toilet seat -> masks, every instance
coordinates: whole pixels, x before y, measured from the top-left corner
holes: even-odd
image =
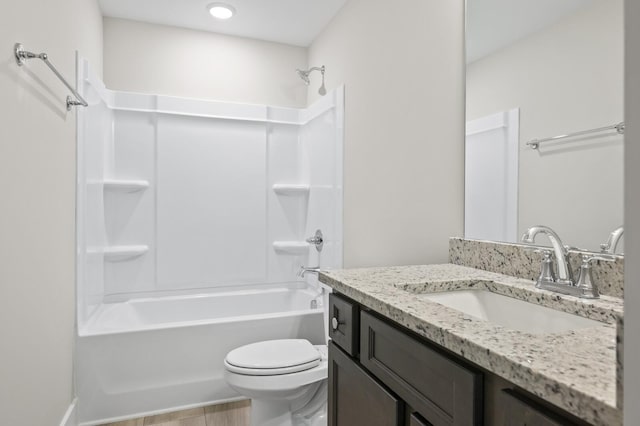
[[[228,353],[225,362],[226,369],[233,373],[251,376],[271,376],[298,373],[319,366],[323,357],[319,351],[309,341],[302,339],[285,339],[259,342],[240,347]]]
[[[227,368],[225,371],[225,378],[228,384],[246,396],[254,398],[256,393],[267,392],[271,394],[276,394],[281,391],[287,391],[327,379],[328,375],[328,361],[324,358],[318,366],[302,371],[294,373],[277,375],[249,375],[232,372]]]

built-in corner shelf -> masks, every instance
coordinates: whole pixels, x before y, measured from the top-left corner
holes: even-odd
[[[301,195],[305,195],[309,193],[310,189],[310,185],[300,184],[274,184],[273,187],[274,192],[280,195],[292,196]]]
[[[100,249],[89,249],[87,254],[96,254],[100,253],[104,255],[104,260],[110,262],[124,261],[134,259],[143,255],[149,251],[149,246],[145,245],[128,245],[124,246],[111,246]]]
[[[136,192],[144,190],[150,186],[149,181],[143,180],[104,180],[104,186],[105,190],[117,191],[124,192]]]
[[[282,254],[299,255],[308,254],[309,244],[303,241],[276,241],[272,244],[275,251]]]

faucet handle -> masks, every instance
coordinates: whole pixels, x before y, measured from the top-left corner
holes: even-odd
[[[324,242],[324,238],[321,230],[319,229],[318,228],[313,236],[306,239],[305,241],[310,244],[313,244],[318,252],[322,252]]]
[[[591,262],[597,260],[610,262],[616,260],[615,256],[603,254],[584,254],[582,257],[582,263],[576,286],[581,291],[580,297],[585,298],[590,298],[592,299],[599,298],[599,291],[597,285],[593,280]]]
[[[556,282],[555,268],[553,260],[551,251],[542,249],[543,250],[535,250],[536,253],[541,253],[543,257],[541,265],[540,274],[536,283],[536,287],[540,287],[544,283]]]
[[[597,285],[594,283],[592,274],[591,263],[594,260],[601,260],[610,261],[613,259],[609,259],[603,256],[584,254],[582,257],[582,262],[576,286],[580,291],[580,297],[585,298],[590,298],[592,299],[599,298],[599,291]]]

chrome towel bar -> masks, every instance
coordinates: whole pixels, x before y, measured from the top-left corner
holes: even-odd
[[[616,124],[608,126],[587,130],[551,137],[540,139],[533,139],[525,144],[535,150],[539,149],[541,143],[560,140],[575,137],[598,133],[601,133],[615,130],[619,134],[624,134],[625,130],[625,122],[621,122]]]
[[[88,105],[87,101],[72,87],[62,75],[49,60],[47,54],[45,53],[36,54],[25,50],[21,43],[16,43],[14,46],[14,52],[16,61],[19,66],[23,66],[28,59],[41,59],[70,91],[74,95],[75,99],[67,95],[66,102],[67,111],[70,111],[73,106],[82,106],[87,107]]]

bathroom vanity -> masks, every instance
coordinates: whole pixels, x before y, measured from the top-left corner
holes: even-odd
[[[460,363],[387,320],[377,316],[355,302],[338,295],[331,295],[330,310],[333,321],[330,333],[332,340],[330,347],[329,391],[331,424],[402,425],[406,424],[425,425],[432,423],[441,424],[479,424],[482,412],[482,373]]]
[[[457,265],[448,264],[332,271],[321,274],[320,280],[333,288],[329,309],[330,332],[329,361],[329,424],[333,426],[356,425],[611,425],[621,424],[620,412],[616,405],[616,321],[622,314],[621,299],[605,296],[592,302],[535,289],[531,281]],[[432,294],[456,294],[460,292],[479,292],[512,299],[533,306],[532,314],[525,308],[521,312],[532,317],[512,329],[499,324],[499,318],[480,319],[430,299]],[[531,328],[529,324],[539,322],[536,311],[539,307],[579,319],[575,324],[560,317],[547,329],[543,322]]]

